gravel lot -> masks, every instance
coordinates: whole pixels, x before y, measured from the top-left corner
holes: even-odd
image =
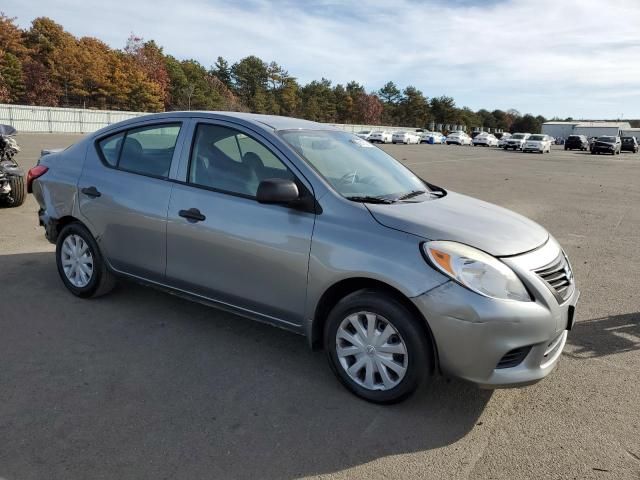
[[[519,390],[482,391],[456,380],[441,378],[403,404],[387,408],[364,403],[341,387],[330,372],[323,353],[311,353],[301,337],[126,282],[109,296],[91,301],[77,299],[67,293],[57,275],[52,248],[37,225],[36,204],[31,196],[21,208],[0,210],[0,477],[10,480],[112,478],[241,478],[286,479],[318,476],[324,478],[551,478],[640,479],[640,170],[640,155],[598,156],[556,149],[547,156],[476,147],[398,145],[382,147],[430,182],[516,210],[547,227],[568,251],[582,294],[577,321],[558,369],[542,383]],[[19,135],[23,150],[18,159],[27,168],[34,164],[40,148],[67,146],[77,135]]]

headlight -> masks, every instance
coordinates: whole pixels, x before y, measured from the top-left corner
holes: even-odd
[[[452,241],[433,241],[424,243],[423,249],[432,266],[467,288],[483,296],[499,299],[507,299],[521,301],[531,301],[530,295],[513,270],[496,258],[472,247]]]

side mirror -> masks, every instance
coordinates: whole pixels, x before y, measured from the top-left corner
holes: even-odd
[[[256,197],[258,202],[269,204],[286,204],[294,201],[299,198],[299,191],[296,184],[292,180],[276,178],[266,179],[261,181],[258,187]]]

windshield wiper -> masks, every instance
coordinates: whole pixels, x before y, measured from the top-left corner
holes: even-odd
[[[413,190],[397,198],[397,200],[404,200],[418,196],[427,193],[425,190]]]
[[[377,204],[391,204],[395,202],[395,200],[390,199],[382,197],[372,196],[347,196],[345,198],[351,201],[358,202]]]

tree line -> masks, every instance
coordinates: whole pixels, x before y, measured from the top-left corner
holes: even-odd
[[[266,62],[255,56],[248,56],[232,64],[220,56],[209,68],[192,59],[180,60],[168,54],[154,41],[131,35],[123,49],[113,49],[98,39],[90,37],[77,38],[51,19],[44,17],[36,18],[28,29],[18,28],[14,19],[0,12],[0,103],[152,112],[178,110],[229,110],[292,116],[321,122],[422,127],[428,127],[431,123],[502,129],[508,131],[538,132],[546,118],[529,114],[522,115],[516,110],[473,110],[467,107],[457,107],[453,98],[445,96],[429,98],[414,85],[400,89],[392,80],[375,92],[367,92],[364,86],[355,81],[335,85],[326,78],[302,84],[283,67],[275,62]]]

